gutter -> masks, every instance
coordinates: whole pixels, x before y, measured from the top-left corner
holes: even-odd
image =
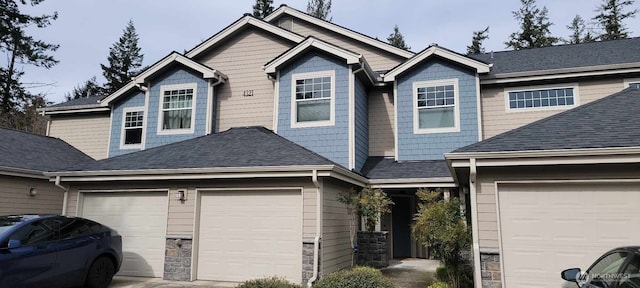
[[[68,194],[68,188],[61,185],[61,180],[60,176],[56,176],[56,177],[54,185],[64,190],[63,199],[62,215],[66,215],[67,214]]]
[[[469,174],[470,190],[472,223],[472,239],[474,270],[474,287],[482,287],[481,266],[480,256],[478,220],[477,210],[477,180],[476,159],[470,159],[471,166],[470,167],[470,176]]]
[[[313,283],[318,279],[319,273],[319,265],[320,267],[319,259],[320,241],[322,234],[322,224],[323,226],[322,217],[322,204],[323,196],[322,189],[318,180],[318,171],[313,169],[312,174],[312,180],[316,188],[316,235],[314,239],[314,257],[313,276],[308,280],[307,285],[310,288],[311,288]]]

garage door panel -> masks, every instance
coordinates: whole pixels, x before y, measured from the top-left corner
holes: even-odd
[[[498,190],[504,276],[506,287],[561,287],[565,282],[559,278],[559,273],[566,268],[579,267],[585,269],[601,254],[615,247],[627,245],[636,245],[640,235],[637,229],[629,229],[640,225],[640,185],[615,183],[601,184],[575,184],[512,184],[500,185]]]
[[[302,244],[302,196],[299,190],[257,191],[203,192],[201,197],[200,234],[197,278],[204,280],[239,281],[276,275],[297,282],[301,282]]]
[[[122,236],[123,246],[123,263],[118,275],[129,276],[162,277],[163,271],[165,240],[165,233],[167,213],[167,194],[160,192],[117,192],[112,193],[84,193],[82,211],[83,217],[91,219],[115,229]]]

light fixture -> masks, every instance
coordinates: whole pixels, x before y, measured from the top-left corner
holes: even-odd
[[[185,201],[186,199],[186,194],[184,190],[178,190],[176,193],[176,199],[180,201]]]
[[[38,192],[36,188],[32,187],[31,187],[28,192],[28,195],[32,197],[36,196]]]

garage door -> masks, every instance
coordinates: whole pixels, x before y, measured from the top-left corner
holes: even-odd
[[[85,193],[83,199],[83,217],[91,219],[117,230],[122,237],[124,257],[122,267],[118,275],[127,276],[162,277],[163,271],[165,240],[165,232],[167,213],[167,192],[132,193]]]
[[[302,267],[302,199],[300,190],[289,190],[285,191],[249,191],[207,192],[202,194],[201,199],[197,279],[206,280],[231,281],[235,282],[267,276],[280,276],[297,283],[301,282]]]
[[[560,279],[560,272],[567,268],[579,267],[584,270],[600,255],[613,248],[626,245],[638,245],[640,238],[640,232],[637,228],[640,224],[640,184],[623,184],[619,183],[599,184],[499,184],[498,191],[504,274],[506,287],[561,287],[565,282]]]

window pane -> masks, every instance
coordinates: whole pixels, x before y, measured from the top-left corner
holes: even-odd
[[[191,128],[191,109],[187,109],[183,110],[176,110],[164,111],[163,115],[164,121],[163,125],[163,129],[167,130],[174,129],[187,129]]]
[[[125,144],[139,144],[141,143],[142,133],[143,128],[134,128],[132,129],[125,129]]]
[[[509,92],[509,100],[510,102],[509,107],[513,109],[562,106],[574,105],[573,88],[564,88],[560,89],[555,89],[535,90],[529,91]],[[515,104],[511,103],[515,100]]]
[[[96,232],[92,230],[87,221],[81,219],[71,218],[63,218],[60,224],[60,240],[68,239],[90,235]]]
[[[445,107],[441,108],[419,109],[419,128],[423,129],[436,128],[442,128],[455,127],[454,107]]]
[[[640,82],[638,83],[630,83],[629,86],[631,87],[640,89]]]
[[[39,221],[33,222],[21,228],[10,236],[8,240],[19,240],[23,246],[33,245],[46,242],[55,240],[54,228],[52,219],[47,219]]]
[[[300,102],[297,103],[297,122],[319,121],[330,120],[330,99],[323,100],[316,100]]]

